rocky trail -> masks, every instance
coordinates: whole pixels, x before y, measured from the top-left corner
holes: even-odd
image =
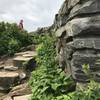
[[[28,84],[28,81],[32,70],[34,70],[35,64],[36,66],[34,59],[35,55],[36,57],[36,52],[33,50],[29,50],[25,51],[17,53],[12,57],[4,57],[0,59],[0,100],[28,100],[28,99],[31,95],[31,90]],[[27,61],[27,65],[26,63]]]

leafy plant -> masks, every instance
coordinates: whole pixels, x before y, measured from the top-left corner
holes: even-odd
[[[37,49],[38,55],[36,59],[38,66],[38,67],[34,72],[33,70],[32,76],[29,83],[30,83],[30,84],[32,88],[32,98],[30,99],[35,100],[56,100],[56,97],[60,95],[68,93],[68,92],[74,83],[70,75],[65,75],[65,74],[62,70],[57,67],[59,67],[55,59],[56,55],[55,47],[55,43],[56,39],[53,37],[51,37],[47,35],[43,36],[42,35],[39,39],[39,41],[41,41]]]
[[[14,39],[11,39],[8,44],[8,54],[12,55],[17,51],[18,51],[20,47],[18,41]]]

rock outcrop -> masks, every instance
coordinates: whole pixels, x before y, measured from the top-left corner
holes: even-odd
[[[74,79],[78,82],[87,82],[89,81],[88,76],[84,73],[83,68],[82,66],[85,64],[89,64],[91,72],[94,72],[99,73],[100,71],[100,64],[99,66],[98,61],[100,58],[96,55],[99,55],[100,53],[100,0],[65,0],[65,1],[62,6],[58,13],[57,15],[56,13],[55,20],[53,25],[54,27],[56,32],[55,33],[56,37],[58,37],[57,50],[58,55],[59,59],[59,63],[61,67],[67,67],[69,71],[72,75]],[[96,74],[94,80],[98,82],[100,82],[100,76]]]

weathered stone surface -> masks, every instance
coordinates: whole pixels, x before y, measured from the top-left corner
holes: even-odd
[[[68,9],[71,9],[72,8],[80,2],[82,0],[68,0]]]
[[[14,100],[14,98],[17,98],[17,97],[27,97],[27,95],[29,95],[32,94],[31,88],[28,83],[24,83],[17,86],[13,87],[12,90],[11,89],[9,93],[0,93],[0,100]],[[18,99],[18,100],[21,100],[21,99]],[[25,100],[27,99],[25,98]],[[24,98],[23,98],[24,99]],[[28,99],[27,100],[28,100]]]
[[[14,100],[9,96],[4,97],[6,98],[0,99],[3,100]]]
[[[79,53],[81,52],[77,52],[73,54],[73,58],[71,62],[72,71],[74,79],[76,79],[78,81],[87,82],[87,78],[84,72],[83,71],[83,67],[81,67],[85,64],[89,64],[90,68],[91,71],[94,72],[99,72],[100,70],[100,66],[98,65],[96,65],[96,63],[98,58],[95,54],[87,53],[89,52],[81,54]],[[96,77],[95,76],[96,81],[100,81],[99,78],[100,80],[100,78]]]
[[[59,10],[58,14],[63,15],[67,13],[68,13],[68,0],[65,0],[60,9]]]
[[[78,82],[82,82],[85,83],[89,82],[89,78],[84,74],[80,73],[73,73],[72,75],[74,79]],[[73,72],[73,71],[72,70],[72,72]]]
[[[59,28],[67,23],[67,21],[69,17],[70,16],[68,16],[72,8],[80,2],[80,0],[65,0],[60,9],[59,10],[58,14],[55,15],[55,17],[54,24],[55,28]]]
[[[33,72],[33,67],[36,67],[35,56],[37,55],[36,52],[35,52],[33,47],[32,46],[27,48],[27,49],[31,51],[25,51],[17,53],[13,56],[9,57],[11,56],[5,56],[2,58],[0,58],[0,100],[13,100],[14,95],[15,96],[19,96],[26,95],[33,93],[31,91],[31,89],[28,84],[28,82],[26,85],[26,83],[28,80],[30,76],[31,72],[32,70]],[[23,64],[23,62],[25,62],[27,63],[24,63],[25,65],[25,67],[20,69],[19,69],[17,65],[16,66],[13,64],[13,60],[17,60],[16,59],[20,62],[21,60],[21,65],[24,65]],[[14,87],[17,85],[18,85],[20,86]],[[21,67],[23,67],[21,66],[19,66]],[[21,85],[19,84],[23,84]],[[28,61],[28,64],[27,62]]]
[[[4,67],[4,62],[2,60],[0,63],[0,69],[1,71]]]
[[[83,90],[87,88],[88,88],[88,84],[87,83],[83,84],[85,83],[77,83],[76,86],[76,90],[78,90],[83,89]]]
[[[58,13],[59,14],[61,15],[68,14],[69,10],[74,7],[74,6],[80,2],[80,0],[65,0],[60,9]]]
[[[5,96],[7,94],[2,91],[0,91],[0,99],[1,100],[1,98]]]
[[[5,90],[3,91],[8,90],[12,87],[12,86],[18,82],[19,78],[19,74],[14,72],[0,72],[0,90]]]
[[[74,8],[73,6],[73,9],[71,11],[69,16],[72,17],[80,15],[83,15],[84,17],[84,13],[86,16],[86,13],[88,17],[88,14],[100,13],[100,0],[87,0],[87,2],[82,1],[84,2],[82,3],[77,4]]]
[[[65,1],[61,7],[58,13],[58,15],[57,13],[55,17],[54,24],[55,28],[59,28],[63,25],[65,25],[68,21],[77,16],[86,16],[87,15],[88,17],[88,14],[93,15],[91,14],[95,15],[99,13],[100,13],[100,7],[99,3],[100,5],[100,0],[65,0]]]
[[[98,15],[94,17],[90,17],[80,18],[74,19],[70,21],[64,26],[58,29],[55,34],[57,37],[60,37],[65,31],[66,35],[64,38],[67,38],[73,36],[73,37],[76,36],[83,37],[81,36],[85,37],[89,37],[92,38],[90,37],[94,38],[95,35],[97,35],[96,38],[99,34],[100,36],[99,32],[100,34],[100,27],[99,29],[100,23],[100,16]]]
[[[66,32],[65,27],[62,27],[58,29],[55,34],[57,38],[58,37],[61,37],[62,33],[65,32]]]
[[[25,72],[20,72],[19,75],[20,82],[26,78],[27,76]]]
[[[68,14],[68,0],[64,0],[66,1],[64,2],[59,10],[58,14],[55,15],[54,23],[54,27],[55,29],[59,28],[64,24],[65,24],[68,17],[64,15]]]
[[[51,35],[53,30],[53,25],[45,27],[39,27],[37,30],[30,33],[30,34],[33,38],[35,34],[41,35],[40,34],[42,35],[47,34]]]
[[[71,36],[75,36],[80,35],[81,38],[81,34],[84,38],[85,37],[89,36],[90,37],[94,35],[100,35],[99,33],[100,29],[99,27],[100,25],[100,17],[99,15],[92,17],[79,18],[75,19],[74,19],[70,21],[63,27],[66,27],[62,29],[66,29],[62,31],[66,31],[66,37]]]
[[[18,96],[14,97],[14,100],[29,100],[31,97],[31,93],[30,95]]]
[[[4,67],[2,64],[0,67],[0,69],[1,71]]]
[[[100,49],[100,39],[98,38],[86,38],[82,39],[75,39],[74,41],[74,45],[73,43],[74,48],[79,49],[85,48],[92,49]]]
[[[30,86],[29,87],[28,83],[24,83],[24,84],[19,85],[15,87],[10,91],[9,95],[12,97],[26,95],[27,93],[27,95],[32,93]]]
[[[13,62],[14,60],[14,66],[19,67],[17,68],[22,68],[24,63],[30,61],[28,60],[32,59],[32,57],[30,58],[23,57],[19,56],[19,57],[14,58]]]
[[[18,67],[10,66],[6,66],[5,65],[4,70],[10,71],[14,71],[18,70]]]
[[[90,67],[95,66],[96,61],[97,57],[95,55],[89,54],[75,54],[77,55],[73,55],[73,58],[71,62],[72,66],[72,70],[74,67],[79,69],[82,70],[82,65],[87,64],[91,65],[90,66]]]
[[[31,51],[27,51],[27,52],[16,53],[15,56],[16,56],[13,60],[14,66],[19,67],[19,68],[23,67],[23,63],[30,61],[32,59],[37,55],[36,52]]]
[[[25,55],[27,57],[33,57],[37,55],[35,51],[26,51],[24,52],[16,53],[15,56],[24,56]]]
[[[100,53],[100,0],[65,0],[65,1],[61,8],[56,16],[55,23],[54,22],[56,31],[55,33],[56,37],[58,37],[61,42],[58,41],[59,44],[63,42],[64,39],[66,41],[62,47],[58,46],[58,55],[62,56],[60,57],[59,58],[59,62],[61,62],[61,59],[63,59],[65,63],[59,63],[63,65],[60,66],[65,66],[65,64],[68,68],[70,65],[71,72],[74,79],[79,82],[88,82],[88,78],[83,71],[82,65],[85,64],[89,64],[90,66],[91,73],[94,72],[100,72],[100,69],[99,64],[95,64],[99,61],[96,60],[100,59],[96,56]],[[100,76],[96,76],[95,79],[98,83],[100,80]],[[64,55],[62,55],[60,54],[63,49]]]

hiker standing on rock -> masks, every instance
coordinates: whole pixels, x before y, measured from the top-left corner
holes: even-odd
[[[22,30],[23,30],[23,20],[20,20],[18,27]]]

